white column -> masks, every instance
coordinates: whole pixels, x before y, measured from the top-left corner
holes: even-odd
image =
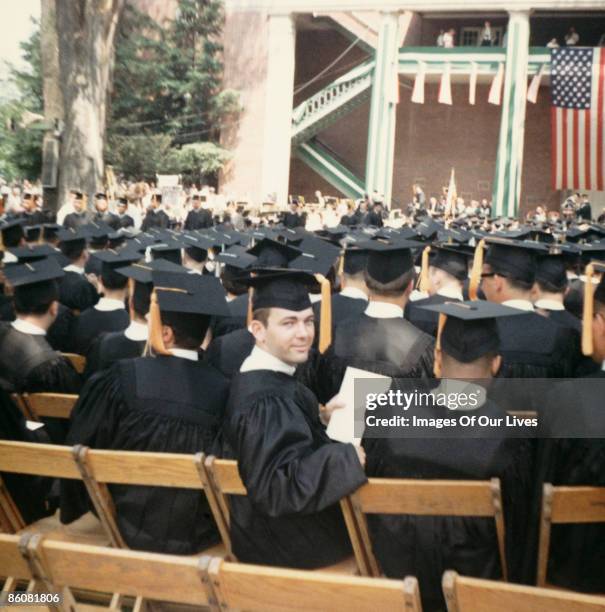
[[[291,136],[295,59],[295,24],[291,14],[270,14],[268,18],[268,54],[267,59],[266,98],[264,124],[262,176],[261,187],[261,198],[266,198],[270,194],[275,194],[277,203],[281,206],[287,205],[291,150]],[[240,42],[246,45],[246,40]]]

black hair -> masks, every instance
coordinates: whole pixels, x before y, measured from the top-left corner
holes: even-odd
[[[152,288],[151,284],[135,282],[132,298],[132,302],[134,310],[140,317],[144,318],[149,311]]]
[[[397,297],[404,293],[409,285],[415,278],[416,274],[414,269],[412,268],[388,283],[382,283],[376,280],[368,273],[367,268],[364,272],[365,281],[369,290],[374,294],[385,297]]]
[[[105,288],[112,290],[124,289],[128,282],[128,278],[117,272],[113,269],[107,266],[103,266],[101,273],[101,279],[103,284]]]
[[[161,312],[162,324],[170,327],[173,332],[175,345],[179,348],[194,350],[198,350],[203,341],[210,323],[210,316],[208,315],[193,313]]]
[[[225,265],[221,273],[220,279],[224,288],[228,293],[239,296],[247,293],[247,287],[238,281],[238,277],[242,276],[242,272],[233,266]]]
[[[14,306],[16,314],[29,315],[43,315],[47,313],[52,303],[58,300],[59,296],[59,292],[58,283],[54,280],[50,280],[17,287],[14,288]]]

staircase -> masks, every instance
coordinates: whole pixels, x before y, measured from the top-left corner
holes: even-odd
[[[296,146],[307,141],[369,98],[371,92],[374,64],[374,60],[368,60],[337,79],[317,93],[302,103],[293,110],[292,135],[292,144]]]
[[[342,160],[340,160],[336,154],[315,138],[297,146],[293,150],[293,154],[300,159],[335,188],[349,198],[355,199],[363,197],[365,190],[365,186],[364,182],[348,169]]]

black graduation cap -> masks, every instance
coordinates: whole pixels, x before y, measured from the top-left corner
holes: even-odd
[[[489,246],[484,262],[491,266],[492,270],[500,275],[528,283],[533,284],[536,270],[536,255],[549,251],[544,244],[530,241],[519,241],[503,238],[487,237],[486,242]]]
[[[160,310],[164,312],[182,313],[206,315],[229,316],[229,311],[226,300],[226,294],[219,280],[214,277],[161,271],[152,271],[152,279]]]
[[[49,245],[45,244],[35,245],[28,245],[27,246],[9,249],[9,252],[17,258],[19,263],[24,263],[42,260],[51,255],[56,255],[57,251]]]
[[[57,234],[61,251],[66,257],[78,256],[86,246],[86,241],[88,237],[88,233],[81,227],[76,230],[72,229],[60,229]]]
[[[116,271],[126,277],[132,279],[136,282],[146,284],[152,284],[152,274],[154,271],[159,272],[166,272],[184,274],[188,273],[187,269],[181,266],[164,259],[159,259],[151,262],[137,263],[124,267],[117,268]]]
[[[17,220],[12,220],[0,225],[0,231],[2,238],[2,244],[7,248],[13,247],[18,245],[20,241],[24,236],[23,219],[15,219]]]
[[[239,270],[246,270],[256,265],[257,258],[246,251],[244,247],[235,245],[221,253],[216,257],[217,261],[224,264],[229,267]]]
[[[591,261],[605,261],[605,241],[603,242],[598,242],[587,244],[578,244],[577,246],[581,253],[581,257],[584,263],[588,263]]]
[[[289,262],[293,260],[301,254],[301,250],[286,244],[270,238],[264,237],[247,252],[258,257],[256,265],[258,267],[284,268],[288,266]]]
[[[40,224],[36,225],[24,226],[25,238],[28,243],[35,242],[39,240],[43,229],[43,225]]]
[[[412,249],[423,246],[417,242],[401,240],[397,242],[387,242],[379,240],[369,240],[364,243],[359,244],[359,247],[368,251],[367,272],[370,277],[380,283],[386,284],[395,280],[413,268],[413,260]]]
[[[327,276],[335,262],[335,258],[331,257],[323,257],[309,253],[303,253],[289,263],[288,268],[294,270],[301,270],[309,272],[313,274],[320,274],[324,276]]]
[[[432,245],[430,255],[430,265],[434,267],[442,270],[463,282],[468,276],[468,262],[474,251],[465,245],[451,244],[445,244],[436,244]]]
[[[159,259],[166,259],[180,266],[182,260],[181,255],[182,244],[180,242],[172,241],[168,243],[160,243],[151,245],[151,255],[154,260]]]
[[[266,270],[255,276],[242,280],[243,284],[254,288],[252,306],[253,310],[264,308],[280,308],[298,312],[311,307],[309,291],[317,289],[317,281],[313,275],[307,271],[274,268],[270,270]]]
[[[140,255],[136,252],[108,250],[104,250],[93,254],[94,258],[101,262],[101,278],[105,286],[109,289],[114,289],[123,288],[126,283],[124,276],[117,271],[118,269],[140,260]]]
[[[59,230],[60,230],[62,226],[56,223],[44,223],[43,226],[43,231],[42,238],[48,241],[55,239]]]
[[[82,200],[83,198],[83,192],[79,190],[75,189],[73,189],[69,192],[75,196],[75,199]]]
[[[439,231],[445,227],[443,225],[436,222],[428,216],[420,223],[415,227],[416,234],[420,236],[425,239],[429,240],[435,237]]]
[[[183,237],[183,245],[187,254],[195,261],[199,263],[205,261],[208,257],[208,252],[213,246],[212,241],[205,237],[200,235],[196,236],[188,234],[184,234]]]
[[[436,312],[446,317],[445,321],[441,317],[440,322],[441,331],[437,341],[438,346],[446,353],[458,361],[464,363],[469,363],[488,353],[498,353],[500,344],[496,319],[504,316],[523,315],[525,311],[494,303],[480,300],[474,301],[454,302],[418,307],[426,310]]]
[[[107,199],[107,196],[105,192],[97,192],[95,195],[95,199]]]
[[[122,233],[118,231],[114,231],[108,235],[108,243],[110,248],[114,249],[125,243],[127,237]]]
[[[536,268],[536,281],[546,283],[557,290],[562,290],[568,285],[567,272],[568,265],[578,259],[579,249],[574,246],[566,244],[550,244],[547,253],[540,253],[537,259]]]
[[[163,202],[162,201],[162,194],[160,193],[153,193],[151,197],[159,203]]]
[[[4,269],[6,280],[12,285],[16,303],[27,304],[31,306],[46,304],[58,299],[59,293],[56,280],[64,276],[64,271],[54,258],[48,258],[34,262],[9,266]]]
[[[128,198],[124,196],[120,196],[118,199],[119,204],[128,205]]]
[[[23,199],[24,200],[30,200],[34,197],[33,196],[32,192],[26,191],[28,192],[24,192]]]

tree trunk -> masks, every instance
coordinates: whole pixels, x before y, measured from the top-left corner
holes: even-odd
[[[91,199],[94,193],[103,187],[103,151],[105,132],[107,98],[113,71],[115,33],[126,0],[42,0],[42,3],[51,2],[55,4],[56,29],[58,38],[59,81],[65,109],[59,168],[59,202],[63,204],[65,196],[70,189],[81,189]]]

